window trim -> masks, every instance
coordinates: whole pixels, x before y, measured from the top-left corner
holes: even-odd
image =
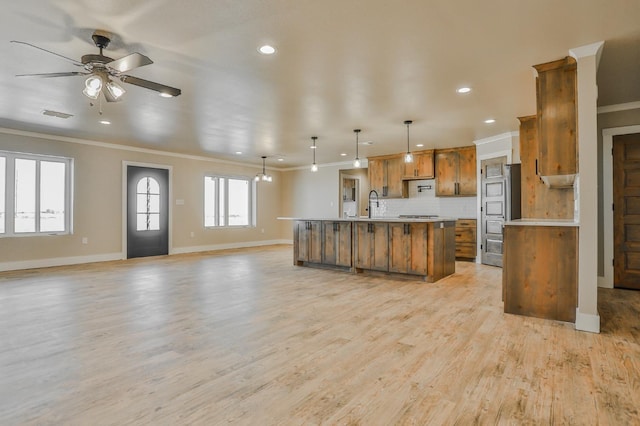
[[[73,229],[74,159],[69,157],[41,154],[37,154],[9,151],[0,150],[0,156],[5,158],[5,213],[4,218],[5,232],[0,234],[0,238],[16,238],[42,236],[73,235]],[[41,161],[61,163],[65,164],[65,201],[64,206],[65,212],[64,227],[64,231],[40,231],[40,184]],[[31,160],[36,161],[36,175],[35,179],[36,189],[35,194],[36,216],[35,220],[36,232],[15,232],[15,163],[17,159]]]
[[[252,228],[256,228],[256,185],[253,177],[234,175],[230,175],[211,173],[206,173],[203,177],[202,181],[203,207],[202,211],[203,215],[202,222],[205,229],[225,229]],[[248,202],[247,211],[249,218],[247,225],[228,225],[229,215],[228,209],[229,205],[229,179],[248,181]],[[214,221],[215,225],[206,225],[206,205],[205,201],[206,191],[205,182],[207,178],[211,178],[215,179],[215,204],[214,208],[215,214]],[[224,218],[226,223],[221,225],[220,218],[219,187],[221,178],[225,180],[224,203],[226,207]]]

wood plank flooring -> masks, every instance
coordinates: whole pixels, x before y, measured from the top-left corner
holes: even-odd
[[[291,266],[292,246],[275,247],[186,255],[2,273],[0,277],[0,425],[28,424],[280,425],[347,424],[376,425],[403,424],[587,424],[621,425],[640,424],[640,292],[600,289],[599,294],[602,334],[576,332],[571,324],[504,314],[501,299],[501,269],[458,261],[456,274],[431,285],[418,279],[371,274],[358,274]]]

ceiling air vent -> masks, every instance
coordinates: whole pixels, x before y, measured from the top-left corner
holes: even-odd
[[[46,116],[50,116],[59,118],[63,119],[67,119],[73,116],[72,114],[69,114],[61,112],[49,110],[45,110],[41,113]]]

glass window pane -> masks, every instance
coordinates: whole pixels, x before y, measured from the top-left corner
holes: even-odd
[[[229,179],[229,197],[228,195],[229,207],[228,211],[229,217],[229,225],[241,226],[245,226],[249,224],[249,180]]]
[[[6,220],[5,211],[5,197],[6,191],[5,193],[6,179],[6,157],[0,157],[0,233],[5,233],[5,224]]]
[[[145,194],[139,194],[135,197],[137,197],[136,210],[137,213],[147,213],[147,195]]]
[[[159,213],[160,211],[160,196],[158,195],[149,195],[149,208],[148,212],[151,213]]]
[[[154,194],[160,194],[160,187],[158,182],[153,178],[149,177],[148,179],[149,187],[149,193]]]
[[[215,207],[216,193],[215,178],[210,177],[206,176],[204,184],[204,222],[205,226],[215,226]]]
[[[137,191],[135,191],[139,194],[146,194],[147,192],[147,179],[149,178],[143,177],[145,178],[141,178],[137,184]]]
[[[219,178],[219,220],[218,224],[221,226],[227,225],[226,220],[226,205],[225,200],[226,178]]]
[[[36,217],[35,213],[36,207],[36,160],[15,159],[15,202],[14,225],[14,232],[19,233],[36,231]]]
[[[147,214],[145,213],[138,213],[137,216],[137,225],[136,230],[139,231],[146,231],[147,229]]]
[[[65,163],[42,161],[40,163],[40,232],[65,231]]]
[[[149,230],[160,230],[159,214],[156,214],[152,213],[150,214],[149,215]]]

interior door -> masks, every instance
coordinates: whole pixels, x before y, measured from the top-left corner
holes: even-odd
[[[614,210],[613,214],[614,224],[614,287],[619,288],[640,289],[640,134],[614,136],[613,141],[613,190]]]
[[[506,207],[506,184],[505,167],[507,159],[505,156],[481,161],[482,172],[481,175],[481,189],[482,187],[481,200],[482,209],[481,216],[481,239],[482,243],[481,258],[481,262],[484,264],[502,267],[503,263],[502,257],[504,236],[503,235]]]
[[[168,198],[168,170],[164,169],[133,166],[127,166],[127,258],[163,255],[168,254]]]

